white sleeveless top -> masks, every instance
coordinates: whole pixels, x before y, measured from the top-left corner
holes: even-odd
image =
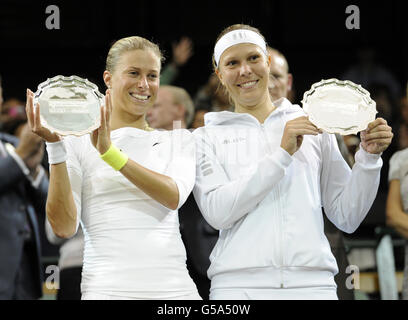
[[[98,152],[92,145],[89,135],[79,137],[66,137],[65,142],[68,154],[67,166],[78,214],[84,233],[85,242],[83,270],[81,288],[82,293],[95,293],[124,296],[140,299],[171,299],[179,296],[197,293],[196,287],[189,275],[186,266],[186,254],[179,230],[178,211],[168,209],[144,193],[118,172],[101,160]],[[177,209],[185,202],[194,185],[195,179],[195,146],[192,134],[184,129],[169,131],[147,131],[127,127],[112,131],[111,135],[112,143],[126,153],[132,160],[149,169],[173,178],[179,190],[179,204]]]

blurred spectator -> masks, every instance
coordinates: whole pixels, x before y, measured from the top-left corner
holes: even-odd
[[[270,76],[269,89],[270,96],[272,97],[272,101],[278,100],[282,97],[285,97],[293,103],[295,95],[293,88],[293,75],[289,71],[289,66],[286,57],[280,52],[276,49],[272,48],[268,46],[267,48],[268,52],[271,56]]]
[[[200,295],[204,299],[208,301],[209,297],[210,281],[207,276],[207,271],[210,264],[209,256],[218,238],[218,231],[214,230],[204,219],[191,193],[183,206],[179,209],[180,229],[187,255],[187,267],[191,277],[196,285]],[[156,129],[162,129],[171,130],[178,127],[173,125],[173,121],[181,121],[181,128],[186,128],[191,124],[194,114],[194,106],[188,93],[182,88],[171,86],[160,86],[156,102],[147,115],[147,120],[150,126]]]
[[[394,75],[377,61],[376,52],[374,48],[367,46],[360,48],[357,52],[357,56],[358,60],[357,64],[350,67],[341,77],[343,80],[350,80],[361,85],[366,89],[374,83],[386,85],[391,93],[393,99],[398,99],[401,94],[401,87]]]
[[[407,240],[405,246],[405,262],[402,294],[403,300],[408,300],[408,148],[397,152],[390,158],[389,183],[389,188],[386,208],[387,224],[395,229],[401,236]]]
[[[225,89],[222,87],[218,78],[215,74],[211,74],[207,82],[204,86],[199,89],[194,99],[194,103],[196,107],[196,109],[212,111],[233,111],[233,105]]]
[[[6,133],[19,137],[24,124],[27,122],[27,115],[26,117],[24,102],[14,98],[4,101],[0,115],[1,130]]]
[[[26,299],[37,299],[42,296],[43,274],[41,260],[41,253],[40,234],[37,215],[45,215],[45,208],[48,186],[48,181],[44,168],[40,165],[44,152],[44,145],[41,138],[32,133],[25,124],[21,131],[20,139],[8,134],[0,132],[0,272],[0,299],[11,299],[15,300]],[[2,91],[0,78],[0,102],[2,102]]]
[[[182,37],[178,43],[174,42],[172,44],[172,59],[163,69],[160,77],[160,81],[161,85],[168,85],[172,84],[178,75],[181,67],[186,64],[193,54],[193,44],[190,38],[186,37]]]
[[[146,119],[151,127],[158,129],[173,130],[173,121],[181,121],[181,128],[188,128],[192,121],[194,116],[194,106],[191,97],[185,89],[174,86],[165,85],[159,87],[156,101],[152,107],[147,113]]]
[[[337,285],[337,295],[340,300],[354,300],[354,292],[346,287],[346,280],[349,275],[345,272],[348,265],[349,265],[345,248],[343,233],[329,221],[325,214],[323,214],[324,224],[324,232],[330,244],[331,249],[338,265],[339,272],[335,277],[335,281]],[[270,78],[272,85],[268,88],[273,101],[283,98],[287,98],[287,96],[291,90],[293,79],[293,75],[289,73],[289,67],[286,59],[283,54],[274,48],[268,47],[268,51],[271,56],[270,74]],[[344,158],[349,165],[352,166],[352,164],[349,153],[342,136],[336,134],[336,138],[341,152]]]

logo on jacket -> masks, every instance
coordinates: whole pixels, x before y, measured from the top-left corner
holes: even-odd
[[[241,142],[246,140],[246,138],[238,137],[239,138],[230,139],[226,139],[221,143],[225,144],[236,143]]]

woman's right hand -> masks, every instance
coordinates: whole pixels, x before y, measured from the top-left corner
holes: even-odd
[[[27,89],[26,113],[26,114],[28,119],[28,123],[31,130],[33,132],[48,142],[56,142],[61,140],[60,136],[46,128],[41,125],[40,116],[40,107],[38,102],[35,109],[33,101],[34,99],[34,93],[29,89]]]
[[[281,141],[281,147],[285,150],[292,156],[300,147],[303,141],[303,135],[316,135],[323,132],[322,130],[317,128],[314,124],[309,121],[308,117],[304,116],[289,121],[286,123]]]

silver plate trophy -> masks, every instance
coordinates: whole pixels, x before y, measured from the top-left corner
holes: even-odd
[[[304,93],[302,103],[304,111],[308,114],[310,121],[319,128],[330,133],[338,133],[342,135],[356,134],[361,131],[366,129],[370,122],[374,121],[377,113],[376,108],[376,103],[370,97],[369,92],[360,86],[348,80],[344,81],[336,79],[329,79],[313,84],[310,90]]]
[[[39,103],[40,107],[40,112],[41,124],[51,131],[63,136],[70,135],[80,136],[91,132],[100,126],[100,110],[101,106],[104,102],[104,96],[98,91],[98,87],[94,84],[86,79],[75,76],[66,77],[61,75],[48,79],[39,85],[34,97],[34,107]]]

